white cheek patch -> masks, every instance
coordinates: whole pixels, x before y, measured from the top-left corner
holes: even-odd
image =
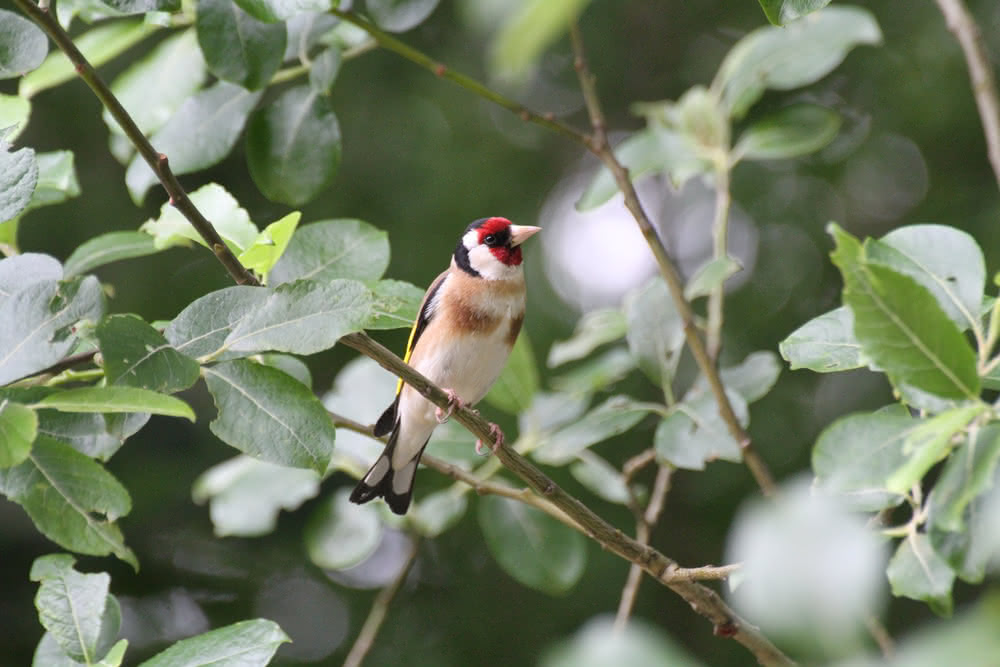
[[[482,245],[477,245],[469,251],[469,262],[471,267],[487,280],[508,280],[517,276],[521,268],[520,266],[510,266],[498,260],[492,253],[489,247]]]

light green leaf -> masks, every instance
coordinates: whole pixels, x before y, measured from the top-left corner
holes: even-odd
[[[721,285],[730,277],[743,269],[742,263],[727,255],[723,257],[711,259],[699,268],[685,285],[684,296],[690,301],[700,297],[707,296],[714,290]]]
[[[624,306],[628,327],[627,339],[630,351],[643,372],[658,386],[666,386],[671,380],[685,339],[682,320],[674,306],[663,278],[655,277],[642,287],[626,296]]]
[[[572,461],[582,452],[593,445],[628,431],[646,416],[651,409],[648,405],[635,402],[622,394],[610,398],[579,419],[555,432],[541,447],[533,452],[533,456],[540,462],[551,465],[563,465]]]
[[[617,309],[599,309],[584,314],[577,323],[572,336],[567,340],[554,343],[550,350],[547,361],[548,368],[552,368],[568,362],[584,358],[600,346],[623,338],[627,332],[627,324],[623,312]]]
[[[606,501],[621,504],[627,503],[629,499],[629,494],[623,477],[620,471],[612,466],[604,459],[595,455],[589,455],[581,458],[570,466],[569,470],[573,477],[585,487]]]
[[[57,281],[63,277],[63,268],[57,259],[45,254],[35,253],[24,253],[0,259],[0,303],[33,284],[45,281]]]
[[[742,453],[739,445],[730,433],[727,425],[720,416],[713,396],[708,391],[693,391],[680,403],[674,406],[674,411],[660,423],[655,432],[654,441],[658,460],[686,469],[703,470],[706,463],[719,459],[735,462],[742,461]],[[747,403],[741,394],[727,388],[726,394],[741,426],[746,426],[749,422]]]
[[[36,155],[38,167],[38,179],[33,193],[26,210],[29,210],[43,206],[61,203],[80,194],[80,187],[74,167],[74,154],[70,151],[55,151]]]
[[[311,561],[321,569],[346,569],[362,562],[374,553],[382,537],[382,525],[375,505],[358,506],[350,503],[348,489],[340,489],[332,496],[323,501],[312,513],[307,523],[304,536],[306,549]]]
[[[237,257],[244,266],[260,275],[267,275],[285,251],[299,222],[301,216],[301,212],[295,211],[272,223],[262,230],[249,248]]]
[[[636,368],[635,358],[624,348],[617,346],[583,361],[571,369],[551,378],[550,383],[555,390],[580,396],[607,389],[625,377]]]
[[[135,231],[122,231],[103,234],[92,238],[77,247],[66,261],[64,269],[68,277],[85,274],[99,267],[116,261],[147,256],[158,252],[153,239],[149,234]]]
[[[218,352],[229,335],[250,314],[260,309],[270,296],[269,290],[248,286],[233,286],[212,292],[197,299],[187,306],[168,326],[164,332],[166,339],[179,351],[193,358],[200,358]],[[228,355],[222,354],[218,358],[225,359]]]
[[[507,362],[500,376],[489,391],[484,399],[487,403],[509,414],[516,415],[527,409],[539,387],[539,374],[530,339],[524,331],[515,343]]]
[[[0,132],[0,222],[8,221],[18,216],[29,204],[38,180],[38,167],[35,151],[27,147],[11,152],[10,145]]]
[[[789,159],[813,153],[825,147],[836,137],[842,122],[841,116],[834,110],[812,104],[795,104],[754,122],[741,136],[733,152],[744,159],[761,160]]]
[[[226,243],[234,252],[239,253],[252,246],[259,233],[257,228],[250,219],[248,214],[231,194],[218,184],[210,183],[189,194],[191,201],[212,224]],[[159,250],[178,245],[187,245],[190,240],[207,247],[207,243],[186,218],[173,206],[168,202],[162,205],[159,218],[147,220],[139,229],[153,236],[155,248]]]
[[[330,391],[323,396],[323,405],[335,414],[348,415],[362,424],[373,424],[393,400],[397,378],[367,357],[359,355],[354,359],[348,362],[338,374]],[[346,429],[339,429],[337,433],[337,445],[329,471],[342,470],[359,479],[366,471],[384,447],[383,443]],[[454,427],[451,421],[436,429],[429,448],[434,449],[433,439],[445,430]],[[469,436],[466,431],[466,446],[471,447]]]
[[[423,498],[410,509],[407,514],[407,520],[416,532],[424,537],[431,538],[437,537],[457,523],[464,515],[468,506],[467,494],[457,494],[451,489],[447,488],[431,494]]]
[[[38,412],[39,420],[38,432],[71,445],[74,449],[91,458],[107,461],[120,449],[126,439],[145,424],[149,417],[149,413],[113,414],[106,415],[99,413],[68,413],[50,409],[43,409]],[[124,417],[141,423],[131,424],[123,431],[115,419]]]
[[[219,78],[253,90],[265,87],[280,67],[286,44],[286,30],[283,23],[264,23],[249,15],[231,0],[199,0],[195,23],[199,45],[212,74]]]
[[[341,64],[341,49],[336,47],[331,47],[318,54],[312,61],[309,71],[309,84],[313,90],[322,95],[328,95],[338,75]]]
[[[262,618],[233,624],[179,641],[149,660],[141,663],[140,667],[262,667],[268,664],[280,645],[291,640],[276,623]]]
[[[192,497],[197,504],[209,503],[210,516],[216,535],[250,537],[268,534],[274,530],[280,510],[292,511],[319,492],[320,476],[315,471],[276,465],[241,455],[214,466],[198,477],[192,489]]]
[[[123,14],[144,14],[152,12],[176,12],[180,7],[180,0],[99,0],[104,4]]]
[[[273,284],[303,279],[329,281],[338,278],[347,278],[365,281],[373,281],[381,278],[388,266],[389,258],[389,245],[386,233],[363,221],[354,219],[336,219],[317,222],[301,227],[293,237],[286,251],[269,276]]]
[[[21,76],[37,68],[44,60],[48,47],[48,41],[41,29],[28,19],[7,10],[0,10],[0,79],[7,79]]]
[[[21,463],[28,457],[33,442],[38,432],[38,417],[34,410],[24,405],[2,398],[0,402],[0,468],[8,468]]]
[[[374,284],[374,303],[372,307],[373,318],[365,325],[365,329],[383,329],[410,328],[415,321],[418,315],[420,304],[423,298],[424,290],[408,282],[395,280],[380,280]]]
[[[138,387],[162,393],[174,393],[192,386],[199,378],[199,364],[171,347],[162,335],[138,316],[130,315],[110,315],[98,322],[95,332],[102,356],[106,378],[110,384]]]
[[[9,141],[14,141],[28,124],[31,108],[30,100],[19,96],[0,93],[0,128],[11,128],[5,138]]]
[[[190,422],[195,422],[195,414],[188,404],[174,397],[146,389],[126,386],[92,386],[63,390],[49,395],[34,405],[38,408],[51,408],[65,412],[136,413],[148,413],[187,418]]]
[[[501,78],[512,79],[523,79],[530,71],[547,47],[567,32],[570,24],[585,8],[590,0],[525,0],[498,31],[490,50],[489,59],[491,70]]]
[[[965,507],[960,520],[963,527],[958,532],[939,528],[935,525],[939,520],[946,526],[953,524],[949,517],[954,504],[964,504],[966,495],[980,484],[981,475],[979,471],[971,471],[968,485],[954,493],[954,482],[958,475],[952,475],[950,471],[969,462],[967,456],[961,456],[962,461],[955,463],[953,468],[950,460],[942,474],[949,473],[949,478],[942,477],[938,484],[946,484],[943,493],[939,495],[936,487],[931,493],[928,516],[930,524],[929,536],[934,550],[946,560],[960,578],[970,583],[982,583],[988,569],[995,572],[1000,568],[1000,527],[995,519],[1000,513],[1000,470],[989,456],[983,456],[977,462],[982,461],[987,469],[992,466],[992,478],[981,483],[988,489],[975,497]]]
[[[255,458],[282,465],[313,469],[322,475],[326,470],[333,451],[336,432],[330,418],[320,402],[310,390],[281,371],[245,360],[236,360],[202,368],[205,378],[218,410],[218,416],[210,425],[212,432],[226,443]]]
[[[630,619],[627,625],[619,629],[610,618],[598,617],[589,622],[570,639],[562,641],[544,652],[540,663],[541,667],[608,667],[614,665],[633,667],[703,667],[703,663],[690,656],[683,647],[673,641],[666,632],[639,619]]]
[[[273,367],[283,372],[301,383],[308,388],[312,388],[312,376],[308,366],[301,360],[295,356],[277,353],[266,353],[264,354],[254,355],[254,361]]]
[[[249,14],[259,20],[266,22],[276,22],[291,19],[301,14],[311,12],[326,12],[335,4],[330,0],[236,0],[236,4]]]
[[[123,661],[125,652],[128,646],[128,639],[121,639],[113,645],[106,655],[94,667],[119,667]]]
[[[762,8],[769,21],[777,27],[800,18],[829,4],[830,0],[759,0]]]
[[[551,431],[576,420],[586,412],[590,399],[589,395],[574,393],[547,393],[540,390],[535,396],[530,408],[519,415],[519,429],[523,437],[528,434],[536,436],[545,432]]]
[[[574,586],[583,574],[586,563],[586,541],[581,534],[534,508],[518,501],[498,496],[484,496],[478,503],[478,518],[488,548],[502,569],[525,586],[554,595],[566,594]]]
[[[747,356],[740,364],[721,369],[720,376],[725,387],[740,394],[747,403],[752,403],[762,398],[769,392],[776,382],[781,372],[781,367],[775,354],[770,351],[757,351]],[[710,391],[708,384],[703,375],[699,375],[691,390],[706,393]]]
[[[965,530],[965,520],[966,510],[974,499],[989,490],[993,485],[1000,459],[1000,425],[992,423],[974,432],[950,454],[930,494],[928,517],[930,525],[939,530],[956,532]]]
[[[800,327],[779,344],[779,350],[783,358],[788,361],[792,370],[806,368],[820,373],[845,371],[864,366],[861,345],[854,336],[854,320],[850,309],[846,306],[842,306],[816,317]]]
[[[894,595],[924,601],[937,614],[947,616],[951,614],[953,606],[951,593],[955,575],[954,571],[933,549],[929,539],[925,534],[912,533],[901,542],[896,552],[890,561],[886,572]]]
[[[381,28],[390,32],[404,32],[418,25],[428,18],[437,6],[440,0],[365,0],[365,5],[374,22]]]

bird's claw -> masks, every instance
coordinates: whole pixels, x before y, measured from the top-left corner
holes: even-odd
[[[435,409],[435,417],[438,423],[442,424],[448,421],[454,410],[463,408],[465,404],[455,391],[449,388],[444,389],[449,401],[447,410],[443,410],[440,406]]]
[[[502,431],[498,425],[494,423],[490,423],[490,433],[494,442],[489,448],[489,451],[495,454],[504,444],[505,437]],[[475,446],[476,453],[481,456],[489,454],[483,448],[483,443],[481,439],[477,439]]]

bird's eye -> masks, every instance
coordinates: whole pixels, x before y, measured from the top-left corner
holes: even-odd
[[[492,234],[489,234],[485,236],[483,240],[485,244],[489,245],[493,245],[496,241],[496,236]]]

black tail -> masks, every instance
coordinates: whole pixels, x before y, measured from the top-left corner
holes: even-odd
[[[382,496],[393,512],[400,515],[404,515],[410,505],[416,469],[423,450],[412,460],[397,470],[393,469],[391,461],[398,433],[398,427],[393,433],[385,449],[369,470],[362,478],[352,492],[349,499],[356,504],[362,504]]]

